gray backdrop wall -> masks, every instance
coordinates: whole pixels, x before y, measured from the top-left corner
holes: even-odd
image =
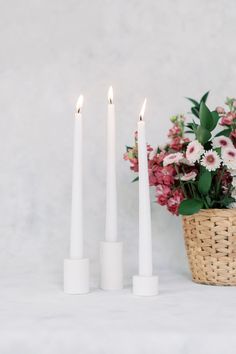
[[[132,133],[136,128],[137,116],[145,95],[148,100],[146,115],[148,140],[153,145],[164,143],[169,123],[168,117],[175,113],[185,112],[189,106],[183,96],[198,97],[209,89],[213,90],[209,102],[214,107],[223,101],[226,95],[235,95],[236,56],[235,41],[235,0],[209,0],[149,0],[145,1],[73,0],[10,0],[6,2],[0,0],[0,41],[1,45],[0,66],[0,187],[0,270],[4,273],[3,267],[22,272],[59,272],[56,276],[59,281],[63,258],[68,254],[71,191],[72,145],[74,107],[78,95],[83,92],[85,97],[84,116],[84,134],[85,160],[84,167],[85,189],[85,234],[87,251],[92,260],[92,273],[96,276],[98,261],[98,241],[104,238],[105,198],[105,142],[107,91],[109,85],[113,84],[117,114],[117,148],[119,211],[119,234],[126,244],[126,281],[137,270],[138,186],[129,182],[133,177],[127,164],[122,159],[125,144],[132,144]],[[155,266],[164,270],[184,272],[187,266],[181,232],[180,219],[174,217],[154,203],[152,208]]]

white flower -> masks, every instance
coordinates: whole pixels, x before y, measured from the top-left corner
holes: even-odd
[[[232,169],[236,169],[236,149],[234,148],[227,148],[222,150],[222,156],[223,162],[226,166],[227,168]]]
[[[191,142],[187,145],[186,156],[187,160],[191,163],[195,163],[193,162],[199,161],[199,160],[201,156],[204,152],[204,147],[196,140]]]
[[[197,173],[193,171],[192,171],[188,173],[187,173],[179,178],[183,181],[188,181],[192,180],[194,181],[196,179]]]
[[[218,136],[220,137],[216,137],[212,140],[213,146],[213,148],[217,148],[219,147],[223,149],[224,148],[233,148],[233,144],[230,138],[223,136]]]
[[[201,160],[201,165],[205,167],[208,171],[214,171],[218,168],[219,168],[221,163],[221,159],[220,157],[215,151],[209,150],[210,151],[206,151]]]
[[[167,165],[175,163],[176,164],[178,164],[183,157],[183,154],[181,153],[174,153],[167,155],[163,160],[163,166],[167,166]]]

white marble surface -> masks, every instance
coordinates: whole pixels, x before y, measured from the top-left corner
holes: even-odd
[[[173,273],[160,273],[160,293],[158,297],[152,298],[139,298],[132,295],[129,286],[124,291],[114,292],[106,292],[93,288],[89,295],[65,295],[61,289],[60,277],[55,274],[47,277],[28,273],[17,273],[1,277],[0,290],[0,353],[9,354],[79,354],[145,354],[159,353],[164,354],[235,354],[236,342],[235,330],[236,326],[236,289],[232,287],[219,287],[205,286],[192,283],[187,276]]]

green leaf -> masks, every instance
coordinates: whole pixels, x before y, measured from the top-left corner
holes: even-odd
[[[139,180],[139,176],[135,177],[132,181],[132,183],[133,183]]]
[[[222,136],[224,136],[229,137],[229,136],[231,132],[231,128],[227,128],[227,129],[221,131],[215,135],[215,137]]]
[[[201,174],[201,175],[198,182],[198,189],[201,194],[205,195],[209,192],[211,185],[212,181],[212,177],[210,172],[206,170]]]
[[[197,140],[203,145],[209,141],[211,137],[211,135],[210,131],[201,126],[198,126],[196,134]]]
[[[212,130],[215,129],[215,128],[217,125],[220,118],[219,114],[215,111],[212,111],[211,114],[213,118],[214,123],[213,124]]]
[[[186,135],[188,133],[189,134],[193,134],[195,133],[191,130],[192,131],[185,131]]]
[[[191,215],[199,212],[200,210],[203,206],[203,202],[199,200],[195,199],[185,199],[187,200],[183,200],[180,205],[178,210],[180,215]]]
[[[187,123],[186,126],[191,129],[193,130],[193,123],[189,122],[191,123]]]
[[[131,150],[133,150],[133,147],[127,146],[126,147],[126,151],[129,152]]]
[[[192,114],[198,118],[199,118],[199,109],[195,107],[192,107],[191,110]]]
[[[214,129],[214,119],[210,111],[204,102],[201,102],[200,108],[199,112],[200,120],[202,127],[203,127],[208,130],[211,131]]]
[[[206,198],[207,204],[211,207],[212,206],[212,202],[211,198],[207,195]]]
[[[186,98],[186,99],[193,103],[198,109],[199,107],[199,103],[195,100],[191,98],[187,97]]]
[[[226,197],[222,200],[221,201],[221,206],[226,207],[230,204],[235,202],[235,198],[231,197]]]
[[[206,103],[208,96],[210,91],[209,91],[205,93],[202,97],[200,101],[200,104],[202,102]]]
[[[218,155],[221,156],[221,147],[216,148],[212,149],[216,152],[217,152]]]

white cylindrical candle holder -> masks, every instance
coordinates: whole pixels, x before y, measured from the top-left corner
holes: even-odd
[[[64,292],[68,294],[85,294],[89,292],[89,259],[87,258],[77,259],[73,259],[69,258],[64,260]]]
[[[136,275],[134,276],[133,277],[133,294],[137,296],[154,296],[158,295],[158,277],[156,276],[144,276]]]
[[[100,242],[100,256],[101,276],[100,285],[103,290],[118,290],[123,288],[123,242],[105,242]]]

